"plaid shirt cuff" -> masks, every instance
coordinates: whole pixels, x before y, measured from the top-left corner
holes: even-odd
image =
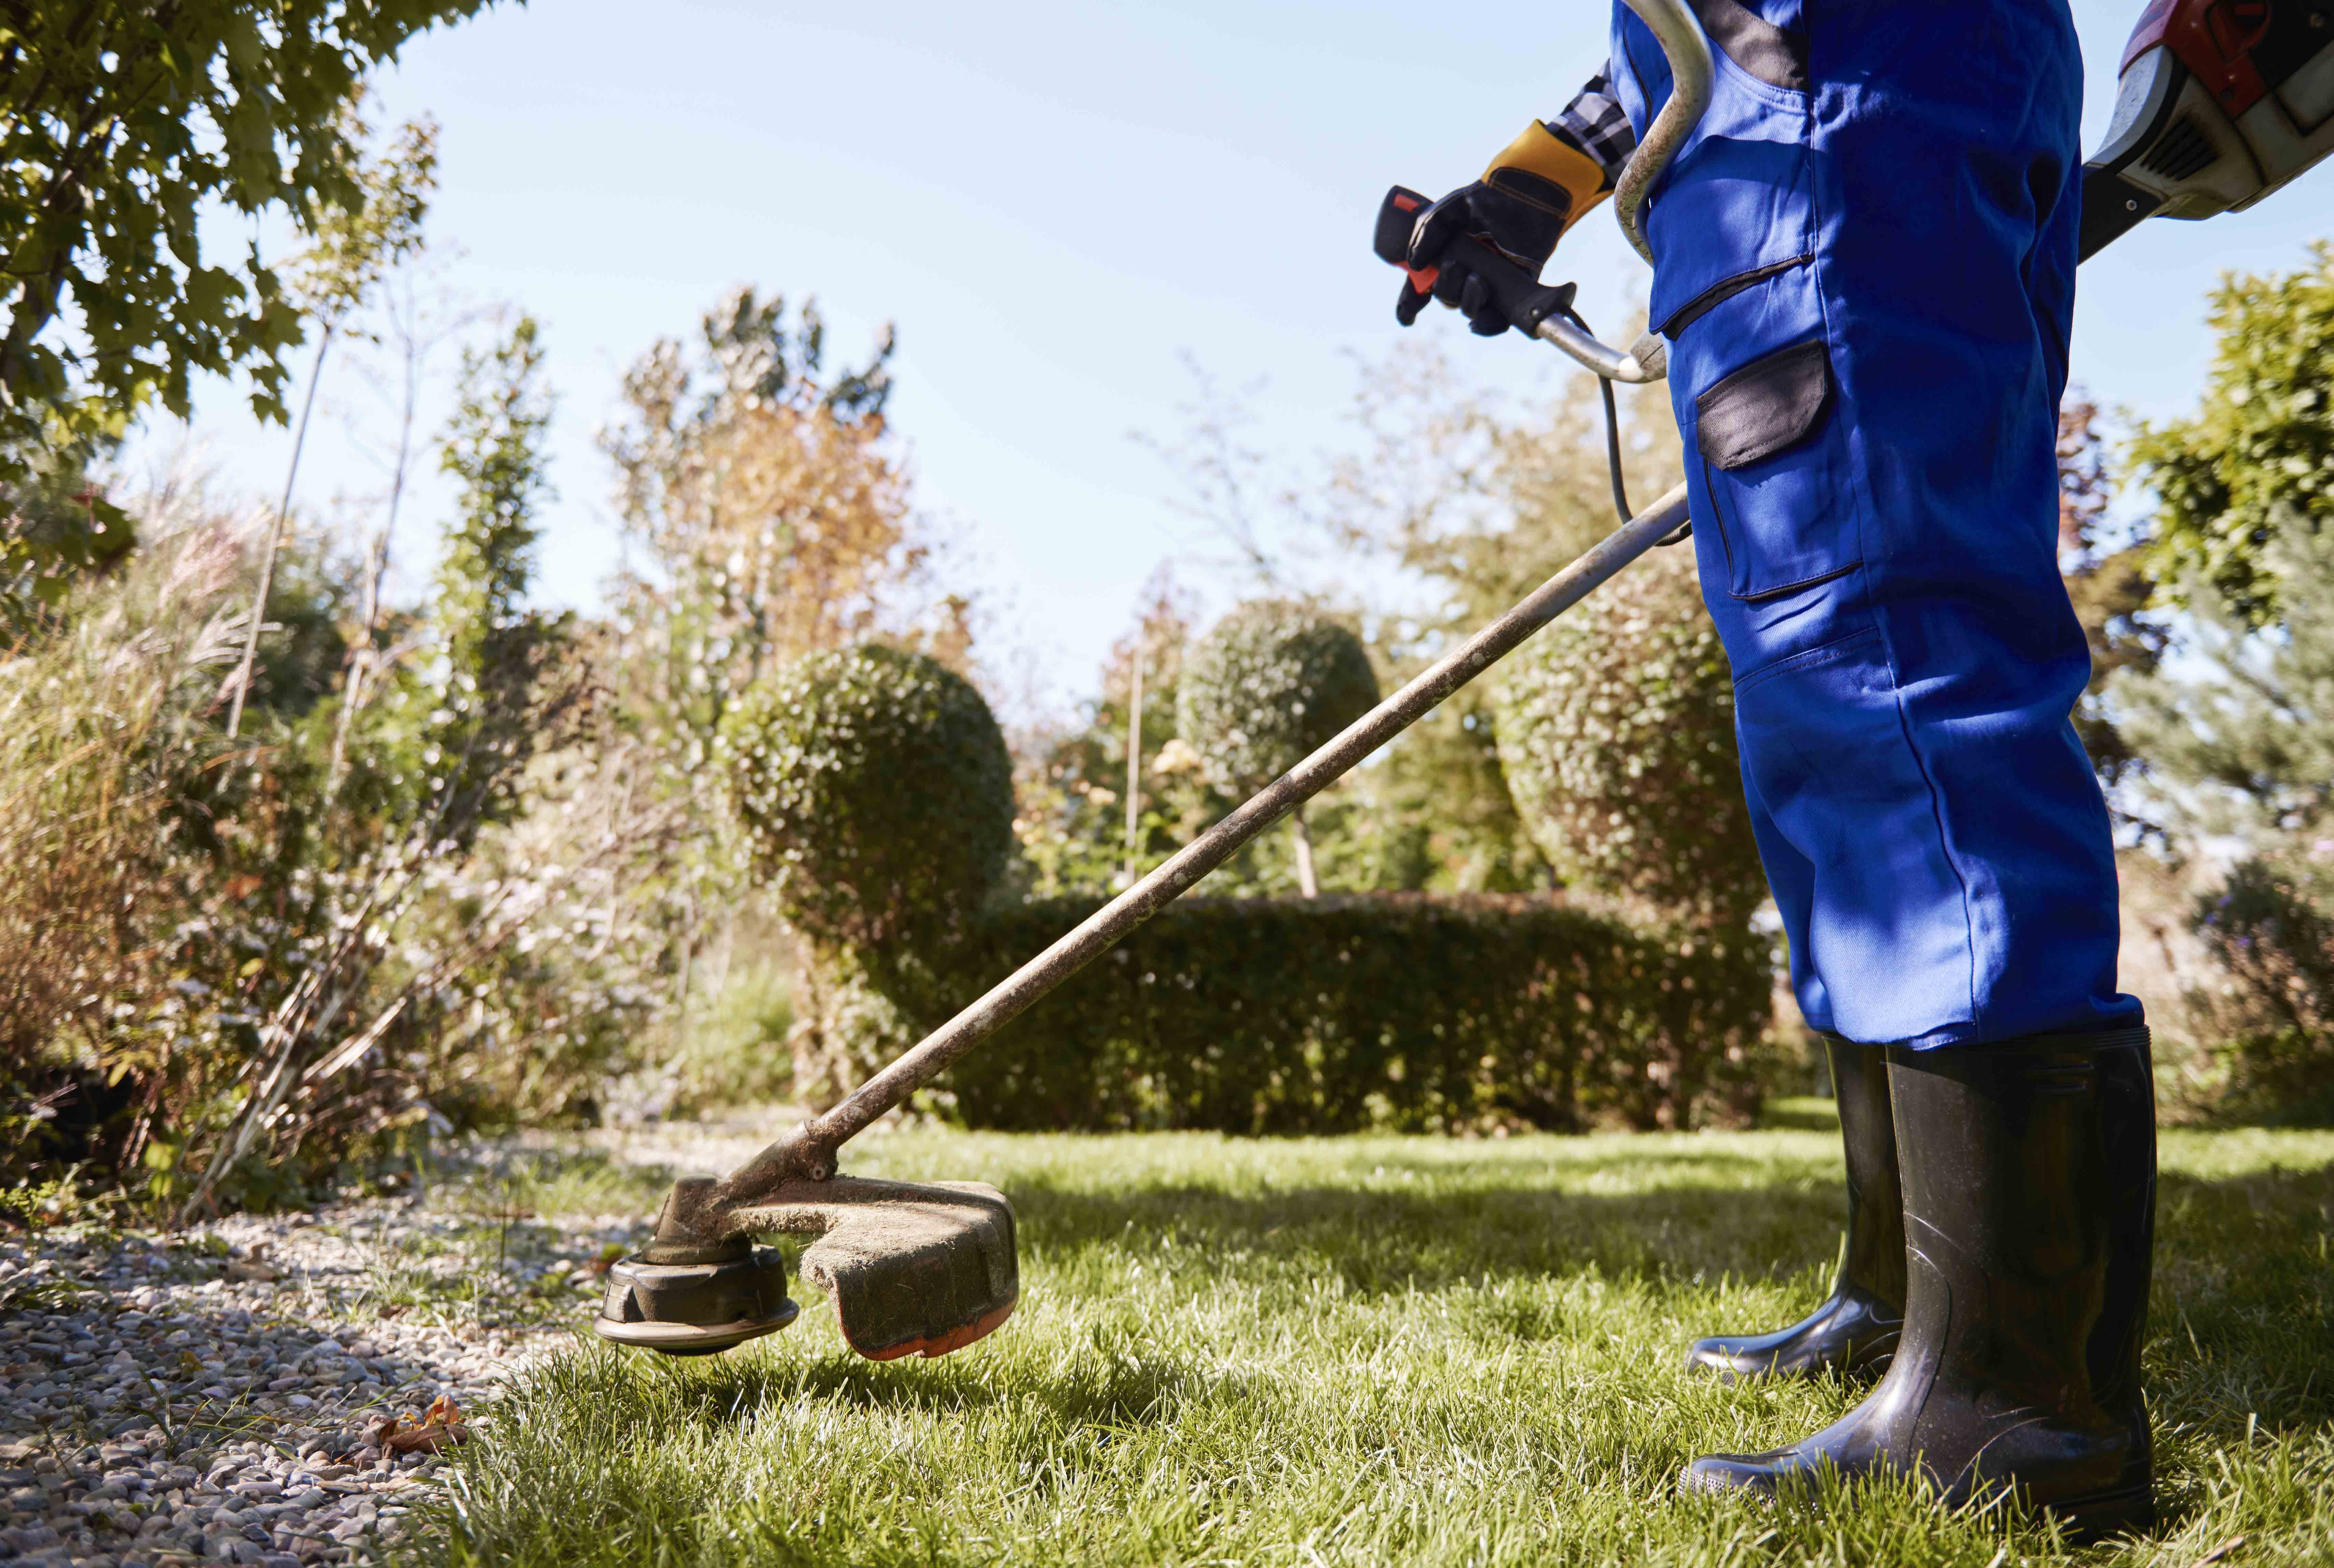
[[[1635,146],[1635,133],[1625,113],[1612,93],[1608,67],[1599,72],[1557,117],[1545,122],[1548,130],[1591,159],[1603,169],[1605,188],[1611,188]]]

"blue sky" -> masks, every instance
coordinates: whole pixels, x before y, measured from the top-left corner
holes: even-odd
[[[1467,179],[1534,114],[1553,112],[1603,57],[1605,6],[1489,1],[1468,8],[1278,0],[862,5],[538,0],[418,41],[380,87],[391,114],[434,113],[445,128],[435,236],[460,248],[451,278],[470,297],[516,303],[542,318],[560,403],[543,573],[548,598],[587,604],[617,555],[593,429],[612,413],[621,369],[658,336],[680,333],[730,284],[817,297],[845,358],[891,320],[902,333],[895,422],[911,444],[920,501],[958,543],[961,573],[992,605],[991,655],[1066,697],[1083,690],[1155,565],[1216,553],[1167,503],[1173,481],[1132,432],[1174,437],[1191,390],[1184,351],[1231,385],[1269,379],[1255,403],[1271,443],[1298,451],[1336,444],[1352,390],[1352,360],[1392,346],[1392,275],[1367,253],[1369,222],[1388,183],[1437,190]],[[2202,299],[2223,268],[2288,268],[2329,224],[2330,165],[2254,211],[2199,225],[2152,222],[2085,270],[2075,346],[2076,375],[2104,401],[2157,416],[2186,408],[2210,356]],[[313,513],[380,483],[350,429],[376,416],[354,359],[330,373],[300,492]],[[289,437],[243,417],[235,388],[204,389],[196,429],[229,483],[260,493],[279,483]],[[1602,213],[1566,244],[1591,320],[1619,315],[1643,274]],[[2077,0],[2088,68],[2087,145],[2104,124],[2135,0]],[[1552,386],[1557,356],[1512,336],[1478,347],[1444,312],[1432,322],[1491,383]],[[425,560],[439,497],[425,489],[400,551],[410,567]]]

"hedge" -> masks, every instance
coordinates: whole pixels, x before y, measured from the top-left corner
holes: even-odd
[[[1754,1106],[1772,985],[1770,956],[1758,942],[1642,932],[1567,908],[1552,896],[1372,894],[1304,899],[1183,899],[989,1041],[940,1080],[938,1104],[973,1127],[1025,1130],[1210,1129],[1239,1133],[1328,1133],[1369,1129],[1460,1131],[1518,1125],[1566,1130],[1606,1122],[1651,1129],[1741,1120]],[[853,980],[882,994],[893,1028],[929,1029],[1100,906],[1089,897],[994,907],[957,941],[898,963],[863,950]]]
[[[1260,1133],[1580,1127],[1604,1121],[1654,1128],[1741,1117],[1754,1101],[1770,993],[1770,957],[1756,938],[1621,922],[1541,896],[1368,894],[1304,899],[1185,898],[970,1055],[939,1083],[936,1098],[970,1126],[1025,1129],[1191,1128]],[[867,646],[804,660],[765,681],[723,730],[735,794],[764,875],[803,941],[803,1005],[789,1039],[797,1095],[824,1106],[1098,909],[1098,896],[1019,901],[996,883],[1012,813],[1005,746],[993,717],[973,688],[928,659]]]

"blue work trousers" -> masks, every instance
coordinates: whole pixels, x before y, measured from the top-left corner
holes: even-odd
[[[1650,316],[1670,341],[1670,383],[1684,446],[1701,584],[1733,669],[1742,771],[1757,840],[1788,937],[1795,993],[1809,1024],[1857,1042],[1944,1047],[2134,1022],[2139,1004],[2117,991],[2117,904],[2110,818],[2069,717],[2089,677],[2088,649],[2057,567],[2056,416],[2067,373],[2078,209],[2080,61],[2065,0],[1700,0],[1717,57],[1713,101],[1695,134],[1652,194],[1645,230],[1656,261]],[[1615,6],[1615,84],[1641,136],[1670,90],[1667,64],[1644,24]]]

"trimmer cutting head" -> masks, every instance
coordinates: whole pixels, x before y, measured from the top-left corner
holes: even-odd
[[[799,1305],[786,1295],[784,1262],[776,1249],[756,1247],[742,1236],[716,1248],[701,1249],[702,1262],[652,1262],[648,1254],[634,1255],[612,1265],[596,1332],[612,1342],[675,1355],[708,1355],[788,1326],[799,1313]]]
[[[794,1177],[735,1203],[722,1201],[710,1178],[682,1181],[668,1196],[656,1237],[644,1251],[611,1267],[608,1293],[593,1328],[607,1340],[672,1354],[706,1354],[786,1327],[799,1312],[784,1290],[783,1266],[774,1250],[753,1248],[748,1236],[757,1231],[815,1235],[802,1259],[802,1275],[830,1293],[846,1341],[858,1354],[875,1360],[941,1355],[976,1342],[1007,1321],[1018,1299],[1014,1210],[999,1190],[984,1183],[907,1184],[834,1177],[821,1181]],[[702,1240],[706,1228],[715,1228],[719,1240]]]

